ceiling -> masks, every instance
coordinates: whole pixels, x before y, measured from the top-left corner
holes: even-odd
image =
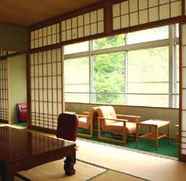
[[[0,5],[0,23],[17,24],[17,25],[28,26],[42,21],[62,14],[93,4],[102,0],[1,0]]]

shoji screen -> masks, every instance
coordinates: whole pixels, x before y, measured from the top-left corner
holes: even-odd
[[[36,53],[32,53],[30,61],[31,69],[30,74],[31,72],[31,122],[32,126],[35,126],[55,130],[57,126],[57,117],[63,110],[63,70],[62,49],[54,49],[50,50]]]
[[[182,105],[181,109],[182,117],[181,115],[182,119],[181,136],[181,153],[186,156],[186,24],[184,24],[183,26],[182,24],[181,30],[182,34],[181,38],[182,36],[182,68],[181,66],[182,72],[182,101],[181,99]]]
[[[7,53],[9,53],[5,50],[1,48],[0,49],[0,57],[5,56],[7,56]]]
[[[76,17],[70,18],[62,21],[61,24],[62,32],[61,36],[62,41],[67,41],[85,37],[102,33],[104,33],[104,9],[102,8],[97,10],[91,11],[89,12]]]
[[[8,119],[8,68],[7,61],[5,60],[0,60],[0,120],[2,121],[6,121],[7,123]]]
[[[101,9],[94,10],[81,15],[70,18],[65,19],[58,23],[44,27],[31,31],[30,37],[31,41],[30,43],[31,49],[33,49],[47,46],[56,44],[62,42],[64,42],[87,37],[104,33],[104,8],[99,8]]]
[[[60,30],[59,23],[58,23],[56,24],[55,24],[42,28],[36,30],[31,32],[31,49],[36,48],[42,47],[54,44],[59,43],[60,39],[59,37],[60,35]]]
[[[182,1],[180,0],[127,0],[120,3],[117,3],[113,5],[113,30],[118,30],[120,29],[138,25],[167,19],[179,16],[182,14],[181,8],[182,10]]]

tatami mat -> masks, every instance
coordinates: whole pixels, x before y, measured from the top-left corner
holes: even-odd
[[[65,175],[63,165],[64,167],[64,162],[63,160],[59,160],[57,161],[51,162],[34,168],[32,169],[20,172],[19,174],[33,181],[85,181],[102,173],[106,170],[98,167],[97,167],[84,163],[77,161],[75,165],[76,170],[76,174],[72,176],[67,176]],[[15,181],[22,181],[22,179],[16,177]]]
[[[109,144],[101,144],[93,141],[82,139],[78,139],[77,144],[78,149],[77,152],[77,157],[79,161],[77,162],[76,167],[78,168],[75,176],[69,177],[64,177],[63,164],[63,160],[58,168],[57,166],[56,169],[61,171],[58,174],[54,175],[52,167],[48,171],[44,171],[46,180],[54,180],[58,179],[77,181],[83,180],[81,181],[96,179],[100,179],[105,180],[104,178],[106,177],[108,181],[112,180],[113,172],[108,172],[108,175],[102,172],[107,172],[108,169],[117,171],[131,175],[135,175],[137,177],[144,178],[151,181],[185,181],[186,175],[186,164],[178,161],[165,158],[161,158],[156,156],[140,153],[135,152],[130,150],[124,149],[118,146],[113,146]],[[34,181],[41,181],[37,179],[41,179],[40,173],[44,174],[39,170],[39,174],[35,179],[34,175]],[[116,174],[116,177],[114,173],[115,181],[119,181],[120,175]],[[23,174],[30,174],[31,170],[30,170]],[[60,175],[62,177],[56,177]],[[35,168],[31,171],[35,170]],[[43,177],[41,180],[43,181]]]
[[[142,178],[153,181],[186,181],[186,164],[178,161],[159,157],[147,154],[134,152],[128,149],[125,149],[119,146],[113,146],[109,144],[103,144],[88,140],[84,139],[78,139],[77,143],[78,147],[77,158],[81,160],[113,170],[115,170],[133,175]]]
[[[144,181],[143,179],[137,178],[133,176],[127,175],[123,173],[117,172],[110,170],[107,171],[92,179],[90,180],[93,181]]]

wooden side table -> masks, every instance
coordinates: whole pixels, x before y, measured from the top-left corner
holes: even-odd
[[[136,140],[137,142],[139,138],[143,138],[155,141],[156,145],[156,148],[159,147],[159,141],[161,138],[168,137],[169,139],[169,131],[170,121],[158,120],[147,120],[145,121],[144,121],[137,123],[136,134]],[[167,127],[167,133],[160,133],[160,128],[162,128],[163,127]],[[146,133],[140,135],[140,130],[143,128],[147,128],[149,130],[144,132]]]

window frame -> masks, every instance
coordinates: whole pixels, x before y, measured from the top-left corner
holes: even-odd
[[[146,93],[141,94],[137,93],[128,93],[126,89],[124,93],[120,93],[123,94],[127,98],[127,95],[131,94],[138,95],[168,95],[168,107],[160,107],[162,108],[178,108],[179,106],[179,101],[176,106],[176,101],[177,103],[176,97],[180,95],[178,94],[176,90],[179,86],[176,75],[176,48],[177,44],[179,47],[179,37],[176,36],[176,24],[172,25],[168,25],[168,32],[169,36],[168,39],[163,39],[137,43],[133,44],[128,44],[116,47],[111,48],[93,49],[93,40],[88,41],[89,46],[89,50],[87,51],[77,53],[67,54],[64,55],[64,61],[68,61],[68,59],[72,59],[85,57],[89,57],[89,88],[89,92],[86,93],[89,94],[89,101],[86,103],[100,104],[93,101],[92,100],[92,94],[101,94],[98,92],[92,92],[92,87],[93,82],[92,78],[93,70],[93,59],[94,59],[96,55],[100,55],[110,53],[117,53],[128,52],[128,51],[144,49],[155,48],[165,47],[168,46],[169,50],[169,78],[168,82],[169,86],[168,93],[159,93],[155,94],[149,93],[150,94]],[[127,87],[128,83],[127,78],[127,71],[128,59],[125,60],[126,64],[124,72],[126,73],[126,81],[125,86]],[[78,92],[65,92],[65,94],[67,93],[71,93],[78,94]],[[146,107],[158,107],[160,106],[152,106],[148,105],[150,106],[143,106]],[[118,105],[129,105],[128,102],[127,104],[123,103]],[[130,105],[131,106],[139,106],[137,105]],[[158,82],[154,82],[152,83],[156,83]],[[113,94],[117,94],[119,93],[115,93]]]

